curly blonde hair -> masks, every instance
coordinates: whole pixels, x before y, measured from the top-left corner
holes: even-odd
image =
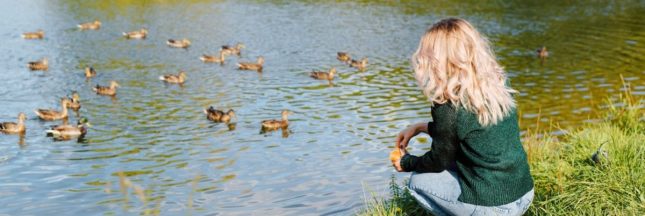
[[[512,95],[516,91],[505,85],[507,78],[502,67],[497,62],[487,40],[469,23],[465,20],[456,18],[448,18],[440,21],[431,26],[421,38],[418,48],[412,57],[412,65],[415,72],[415,77],[424,94],[434,103],[442,104],[449,101],[457,107],[462,107],[477,115],[479,123],[483,126],[494,125],[508,115],[516,105]]]

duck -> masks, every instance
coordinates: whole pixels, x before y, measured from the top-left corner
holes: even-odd
[[[269,120],[265,120],[261,122],[262,128],[263,131],[272,130],[283,129],[288,127],[289,126],[288,115],[292,113],[288,110],[284,110],[281,112],[282,118],[281,120],[274,120],[276,119]]]
[[[88,118],[83,117],[78,120],[78,121],[76,126],[66,124],[60,125],[56,125],[52,126],[49,130],[46,130],[46,135],[51,136],[58,138],[62,138],[67,139],[73,137],[80,137],[84,136],[87,132],[87,128],[92,126],[91,125],[87,119]]]
[[[368,58],[363,58],[360,60],[355,60],[353,59],[349,62],[350,66],[358,69],[362,71],[363,70],[367,67],[368,62]]]
[[[165,82],[170,83],[184,84],[186,78],[186,74],[184,71],[180,71],[177,75],[171,74],[167,74],[159,77],[159,79]]]
[[[47,58],[43,58],[43,59],[35,61],[28,62],[27,65],[28,68],[33,71],[38,70],[48,70],[48,60]]]
[[[147,29],[143,28],[142,29],[135,31],[127,32],[123,32],[123,36],[127,38],[128,39],[144,39],[146,38],[148,33]]]
[[[254,70],[258,72],[262,72],[264,62],[264,58],[262,56],[258,57],[258,58],[256,63],[246,62],[239,62],[238,64],[238,68],[241,70]]]
[[[549,55],[549,53],[546,47],[544,46],[542,46],[542,47],[536,50],[537,55],[539,58],[544,59],[548,57]]]
[[[117,87],[120,87],[118,83],[115,81],[110,81],[110,86],[101,86],[97,84],[93,89],[97,94],[111,96],[115,96]]]
[[[22,34],[22,38],[27,39],[43,39],[44,37],[44,32],[43,30],[39,30],[35,32],[27,32]]]
[[[90,78],[95,77],[97,73],[93,67],[86,67],[84,73],[85,71],[85,76],[86,78]]]
[[[337,52],[337,59],[342,62],[345,63],[347,63],[351,61],[351,58],[349,54],[345,52]]]
[[[320,71],[314,71],[310,73],[310,77],[320,80],[327,80],[332,81],[336,72],[336,70],[333,66],[328,72]]]
[[[211,106],[207,109],[204,109],[204,113],[206,114],[207,119],[212,121],[217,122],[229,123],[232,118],[234,117],[237,119],[234,109],[230,109],[226,112],[216,109]]]
[[[219,57],[203,54],[200,58],[200,60],[206,63],[218,63],[223,64],[225,60],[225,56],[224,51],[220,51],[219,56]]]
[[[21,133],[25,133],[26,129],[24,122],[26,118],[25,114],[21,112],[18,116],[18,121],[17,123],[13,122],[4,122],[0,123],[0,132],[12,134]]]
[[[82,30],[96,30],[101,28],[101,22],[98,20],[94,20],[96,21],[90,22],[79,24],[78,23],[77,27]]]
[[[39,109],[35,110],[35,112],[38,116],[40,119],[48,121],[63,119],[67,118],[68,117],[68,113],[67,109],[68,105],[68,101],[61,99],[61,104],[62,108],[61,111],[59,111],[51,109]]]
[[[224,45],[221,47],[221,51],[222,51],[224,55],[237,55],[238,57],[241,56],[241,49],[246,47],[242,43],[238,43],[234,46]]]
[[[166,44],[171,47],[178,48],[188,48],[191,44],[190,40],[189,40],[185,38],[180,40],[171,39],[167,40]]]
[[[81,108],[80,97],[81,96],[77,93],[79,92],[74,91],[71,97],[63,98],[63,100],[65,100],[67,104],[67,108],[71,108],[72,110],[77,111]]]

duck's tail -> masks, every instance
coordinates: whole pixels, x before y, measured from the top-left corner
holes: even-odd
[[[163,80],[161,81],[165,80],[165,76],[159,76],[159,80]]]

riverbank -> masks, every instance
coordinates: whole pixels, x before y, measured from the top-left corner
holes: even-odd
[[[608,104],[608,108],[601,121],[592,123],[559,137],[549,135],[543,136],[544,131],[536,130],[525,134],[523,141],[535,183],[535,198],[526,215],[641,215],[645,214],[645,123],[645,117],[640,100],[627,91],[621,96],[620,101]],[[386,199],[372,195],[366,200],[366,208],[357,215],[389,216],[394,215],[419,215],[425,213],[404,188],[405,180],[400,185],[394,177],[390,186],[390,197]],[[600,149],[599,160],[594,161],[591,157]]]

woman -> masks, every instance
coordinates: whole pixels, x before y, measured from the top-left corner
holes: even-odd
[[[419,46],[412,58],[412,63],[419,86],[432,103],[432,114],[433,122],[415,124],[400,132],[396,139],[396,144],[403,156],[392,163],[399,172],[412,172],[408,187],[421,206],[436,215],[521,215],[527,210],[533,198],[533,181],[529,171],[526,155],[520,142],[517,116],[514,101],[511,94],[516,92],[507,85],[507,78],[502,68],[498,65],[486,39],[482,37],[474,27],[463,19],[450,18],[442,20],[432,26],[421,39]],[[432,138],[432,149],[420,157],[411,155],[404,151],[410,139],[420,133],[428,133]]]

